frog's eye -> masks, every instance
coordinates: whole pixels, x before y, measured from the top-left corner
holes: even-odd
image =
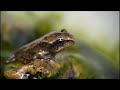
[[[63,38],[59,38],[59,42],[63,43],[64,41],[64,39]]]
[[[63,38],[59,38],[58,43],[59,45],[63,45],[65,40]]]
[[[59,38],[54,42],[52,43],[52,47],[55,47],[59,45],[63,45],[65,40],[63,38]]]

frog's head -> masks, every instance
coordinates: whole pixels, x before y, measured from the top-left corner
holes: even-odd
[[[55,53],[59,52],[68,47],[72,46],[74,43],[74,39],[72,35],[65,29],[61,29],[63,30],[52,32],[54,33],[50,33],[50,34],[45,36],[43,40],[43,42],[44,42],[48,43],[50,47],[49,48],[50,52]]]

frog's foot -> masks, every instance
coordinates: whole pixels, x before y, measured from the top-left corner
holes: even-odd
[[[9,63],[15,61],[15,58],[14,53],[8,60],[7,59],[5,63]]]
[[[49,57],[45,57],[43,58],[35,56],[34,55],[34,60],[38,60],[45,61],[49,61],[51,59]]]
[[[41,59],[38,58],[34,59],[35,62],[37,60],[40,61],[38,60],[43,61],[50,61],[50,59],[43,59],[45,58]]]
[[[45,58],[39,59],[41,58],[37,58],[33,60],[37,60],[46,61],[44,62],[49,61],[53,60],[54,59],[49,58]],[[56,60],[54,60],[54,61],[55,61]]]

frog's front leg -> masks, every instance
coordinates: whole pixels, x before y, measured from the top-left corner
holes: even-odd
[[[50,61],[52,59],[53,61],[54,57],[54,54],[48,52],[42,51],[43,52],[39,52],[34,55],[34,60],[39,59],[43,61]]]

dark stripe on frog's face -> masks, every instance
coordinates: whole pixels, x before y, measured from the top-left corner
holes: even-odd
[[[50,51],[51,52],[56,53],[61,51],[68,47],[73,45],[74,43],[74,41],[72,40],[66,40],[62,39],[64,40],[58,40],[51,44]]]

